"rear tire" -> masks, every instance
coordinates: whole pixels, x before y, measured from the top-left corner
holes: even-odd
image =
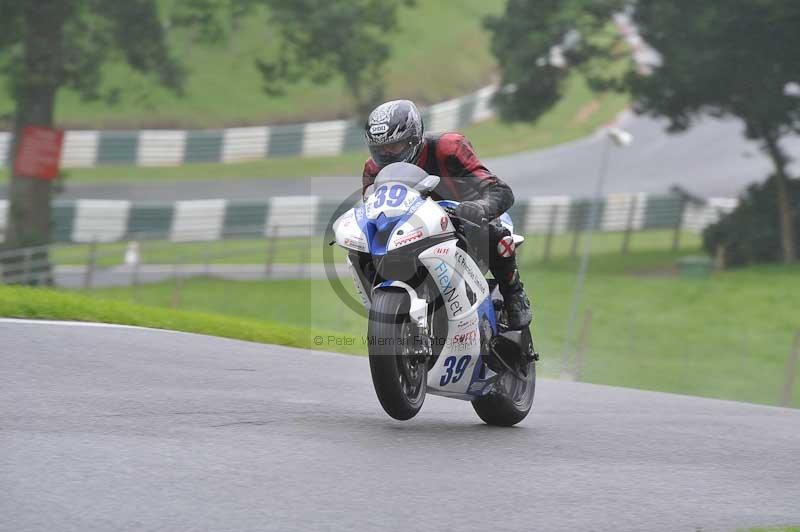
[[[510,373],[505,373],[500,376],[500,381],[495,386],[504,386],[504,391],[494,391],[485,396],[472,401],[473,408],[480,418],[489,425],[509,427],[514,425],[525,419],[532,408],[536,376],[535,363],[531,362],[526,382],[521,382],[517,377]],[[525,388],[520,393],[515,394],[514,389],[521,385]]]
[[[405,291],[387,290],[377,290],[373,295],[368,324],[369,360],[373,384],[378,398],[385,412],[396,420],[408,420],[418,413],[425,399],[427,382],[427,362],[424,355],[414,354],[416,329],[408,314],[408,296]]]
[[[535,360],[529,362],[527,378],[523,381],[511,372],[507,371],[500,374],[494,390],[487,395],[473,400],[472,404],[475,411],[484,422],[490,425],[510,427],[524,420],[532,408],[535,393],[536,375]],[[531,342],[527,350],[532,354],[534,349]]]

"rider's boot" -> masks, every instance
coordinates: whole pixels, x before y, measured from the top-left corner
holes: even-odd
[[[497,261],[493,273],[498,282],[498,286],[499,290],[503,296],[506,310],[508,315],[508,321],[509,329],[518,330],[525,328],[531,323],[532,319],[531,306],[520,278],[516,263],[515,257],[511,256]]]

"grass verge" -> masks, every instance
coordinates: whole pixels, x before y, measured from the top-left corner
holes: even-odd
[[[583,381],[777,405],[785,376],[784,370],[800,320],[795,309],[800,308],[800,268],[783,266],[760,267],[716,274],[706,279],[688,279],[662,274],[678,256],[665,251],[652,250],[623,255],[602,252],[594,255],[584,292],[580,324],[589,310],[592,314],[591,325],[584,334],[583,360],[580,376]],[[288,325],[307,324],[310,328],[340,331],[357,339],[366,332],[365,316],[348,308],[325,281],[285,281],[237,282],[214,279],[194,279],[182,285],[181,308],[207,312],[216,312],[245,319],[263,319]],[[541,367],[546,375],[558,375],[578,261],[565,257],[543,264],[533,257],[523,262],[523,278],[534,302],[536,345],[543,354]],[[126,301],[138,301],[153,306],[169,306],[172,300],[173,282],[142,286],[135,291],[125,288],[95,290],[96,297]],[[337,346],[326,338],[316,348],[337,350]],[[800,408],[800,390],[796,389],[791,404]],[[343,280],[345,290],[356,301],[347,279]],[[366,352],[361,341],[356,340],[354,351]]]
[[[584,381],[777,405],[786,375],[785,368],[795,335],[800,329],[800,269],[796,266],[762,266],[717,273],[703,279],[678,277],[674,267],[676,259],[688,253],[686,249],[676,254],[668,250],[669,232],[634,238],[631,253],[619,253],[620,235],[604,234],[596,238],[575,335],[582,338],[580,377]],[[41,318],[96,320],[167,328],[352,353],[365,353],[366,320],[348,279],[343,279],[343,289],[354,305],[350,309],[326,281],[234,281],[198,277],[180,284],[180,297],[175,297],[175,283],[165,282],[130,288],[98,289],[82,295],[54,291],[0,288],[0,315]],[[567,320],[579,261],[568,254],[569,238],[555,240],[551,259],[544,261],[535,239],[526,244],[527,250],[520,260],[522,275],[534,303],[536,345],[544,355],[540,367],[545,375],[557,375],[561,367]],[[790,405],[800,408],[800,389],[796,387]],[[575,368],[574,350],[569,350],[568,367]],[[697,246],[697,237],[684,244]],[[181,311],[170,309],[179,300]]]
[[[800,526],[791,526],[787,527],[767,528],[748,528],[745,532],[800,532]]]
[[[283,322],[273,322],[209,311],[187,310],[176,310],[127,302],[104,299],[49,289],[41,289],[22,287],[0,286],[0,317],[85,321],[131,325],[211,335],[241,340],[305,348],[314,348],[313,337],[318,336],[328,338],[343,338],[342,334],[329,331],[315,330],[305,325],[300,321],[290,324]],[[349,342],[341,341],[338,349],[330,349],[347,353],[358,353]],[[335,348],[337,342],[331,341]]]
[[[229,239],[206,242],[173,242],[166,240],[140,240],[140,256],[143,264],[248,264],[323,263],[325,251],[330,251],[334,261],[343,262],[345,255],[344,250],[337,246],[329,247],[322,237],[277,239],[273,242],[260,238]],[[539,263],[541,267],[561,268],[569,258],[574,241],[573,234],[555,234],[550,243],[549,261],[544,258],[548,238],[542,234],[527,235],[524,246],[520,248],[520,256],[534,264]],[[631,253],[628,260],[629,267],[650,272],[664,261],[666,257],[641,253],[670,249],[674,232],[665,230],[650,230],[632,234],[630,242]],[[52,259],[56,264],[73,265],[87,264],[91,247],[87,244],[62,244],[54,246]],[[116,266],[122,264],[128,242],[100,243],[96,248],[96,265],[100,267]],[[620,254],[624,237],[621,233],[594,233],[592,244],[593,253]],[[699,247],[699,235],[685,231],[681,236],[682,253],[691,253]],[[578,252],[585,236],[578,240]],[[673,269],[668,265],[667,273]]]

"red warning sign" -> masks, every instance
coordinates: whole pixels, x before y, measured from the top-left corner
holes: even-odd
[[[22,176],[51,180],[58,178],[64,133],[62,130],[40,126],[24,126],[21,140],[19,144],[14,166],[14,174]]]

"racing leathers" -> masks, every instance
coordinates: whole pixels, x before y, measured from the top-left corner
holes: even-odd
[[[414,163],[431,175],[440,176],[440,182],[430,195],[435,200],[452,200],[461,202],[456,209],[456,215],[473,223],[488,226],[488,256],[489,268],[498,283],[498,287],[504,298],[511,330],[525,328],[531,321],[530,305],[519,276],[516,260],[515,247],[512,235],[497,219],[514,204],[514,196],[510,187],[487,169],[477,157],[471,143],[462,135],[457,133],[429,134],[424,135],[423,145]],[[362,179],[362,194],[371,185],[381,169],[371,157],[365,164]]]

